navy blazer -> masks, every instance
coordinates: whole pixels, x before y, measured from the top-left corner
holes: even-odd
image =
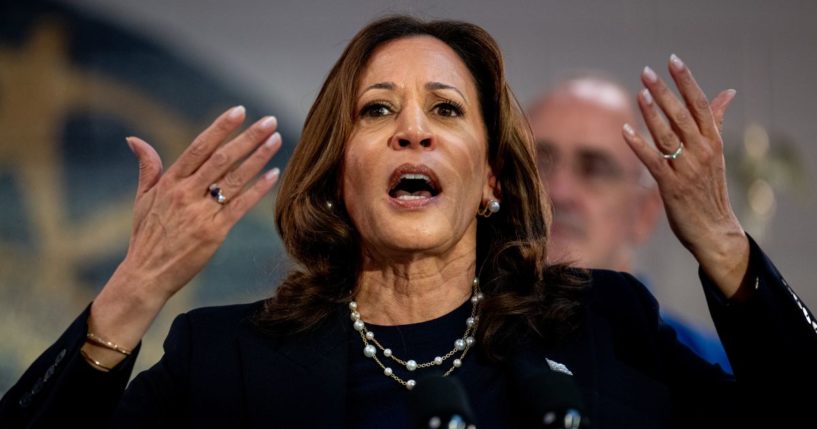
[[[546,365],[546,358],[567,365],[583,394],[594,428],[733,427],[761,426],[773,422],[779,428],[786,420],[815,428],[815,421],[808,412],[812,396],[800,396],[797,391],[811,391],[817,378],[817,323],[762,251],[751,242],[750,273],[756,277],[756,289],[745,302],[728,303],[706,278],[701,276],[710,311],[734,369],[735,378],[704,361],[676,340],[673,330],[661,323],[656,301],[636,279],[626,274],[593,269],[583,300],[583,325],[568,341],[550,346],[534,344],[516,352],[509,374]],[[86,332],[87,308],[55,343],[41,355],[0,402],[0,427],[136,427],[345,428],[349,324],[347,311],[338,311],[334,319],[308,334],[273,337],[258,332],[249,319],[262,308],[262,302],[198,309],[177,317],[164,344],[165,354],[156,365],[138,375],[125,390],[134,362],[136,352],[107,374],[91,368],[79,354]]]

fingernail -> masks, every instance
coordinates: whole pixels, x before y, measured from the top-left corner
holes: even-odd
[[[647,105],[651,105],[653,103],[653,99],[649,90],[650,89],[645,88],[641,90],[641,94],[642,98]]]
[[[683,62],[677,55],[673,53],[670,57],[670,62],[672,66],[675,70],[680,72],[684,70],[685,66]]]
[[[645,66],[642,72],[642,77],[643,75],[644,79],[651,83],[655,83],[658,79],[656,74],[649,66]]]
[[[275,167],[264,175],[265,180],[271,181],[276,179],[280,176],[280,172],[279,168]]]
[[[272,116],[266,116],[259,124],[259,126],[263,129],[269,129],[274,128],[277,123],[276,117]]]
[[[264,145],[268,147],[270,147],[280,142],[281,138],[280,134],[277,131],[271,135],[265,142]]]
[[[232,120],[236,120],[242,117],[245,113],[245,109],[243,105],[239,105],[230,109],[228,113],[228,119]]]
[[[136,154],[136,152],[132,143],[130,139],[132,138],[130,137],[126,137],[125,139],[128,146],[131,151],[135,154]]]
[[[635,137],[635,132],[631,125],[629,123],[625,123],[623,126],[623,129],[627,135],[631,137]]]

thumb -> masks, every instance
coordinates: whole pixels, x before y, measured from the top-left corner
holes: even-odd
[[[139,173],[137,193],[137,197],[143,194],[149,190],[158,182],[163,170],[162,162],[160,156],[152,146],[143,140],[136,137],[127,137],[126,141],[137,158],[139,166]]]
[[[732,89],[728,89],[720,93],[712,100],[710,104],[715,122],[718,129],[720,132],[722,129],[722,125],[726,111],[731,102],[734,98],[736,94],[736,90]]]

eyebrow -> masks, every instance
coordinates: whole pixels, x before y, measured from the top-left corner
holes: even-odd
[[[595,158],[608,159],[614,161],[616,161],[612,155],[607,151],[596,149],[589,145],[579,143],[574,145],[577,146],[576,152],[580,157],[589,158]],[[539,139],[535,141],[535,148],[548,151],[552,153],[561,151],[556,148],[556,146],[551,140],[543,139]]]
[[[553,147],[554,143],[550,140],[544,139],[536,139],[535,141],[535,145],[538,149],[540,147],[549,149]]]
[[[361,94],[373,89],[380,89],[393,90],[397,87],[396,86],[393,82],[379,82],[373,84],[369,86],[363,91],[362,90]]]
[[[575,152],[577,157],[583,160],[599,160],[607,163],[620,171],[627,171],[616,158],[607,151],[597,149],[578,143],[579,148]],[[551,140],[540,139],[535,142],[537,156],[544,154],[548,156],[554,161],[558,161],[561,152]]]
[[[438,90],[442,89],[447,90],[452,90],[456,92],[466,101],[468,101],[468,99],[460,90],[453,86],[444,83],[438,82],[430,82],[425,85],[426,89],[430,91]]]
[[[457,88],[453,86],[440,82],[430,82],[425,85],[425,89],[429,91],[440,90],[452,90],[456,92],[466,101],[469,99]],[[369,90],[376,89],[395,90],[397,86],[392,82],[379,82],[373,84],[369,86],[361,92],[361,95]]]
[[[614,158],[609,152],[601,150],[583,147],[578,151],[579,155],[585,158],[591,158],[602,159],[610,161],[617,164],[617,162]]]

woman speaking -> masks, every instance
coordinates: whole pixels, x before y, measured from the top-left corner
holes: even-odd
[[[538,178],[530,129],[506,82],[501,54],[492,36],[473,24],[445,21],[425,22],[407,17],[388,17],[368,25],[355,36],[332,69],[310,111],[280,187],[275,210],[278,230],[296,267],[270,298],[257,303],[198,309],[177,317],[165,342],[162,359],[127,385],[141,338],[165,303],[204,267],[232,227],[278,180],[279,170],[261,171],[282,144],[274,117],[263,118],[229,141],[246,116],[243,107],[229,109],[202,132],[172,166],[163,171],[160,157],[148,143],[135,137],[127,139],[140,164],[132,234],[127,255],[94,301],[50,348],[40,356],[1,401],[0,418],[3,427],[146,427],[401,428],[411,420],[408,395],[430,373],[455,377],[464,387],[478,428],[521,427],[527,419],[520,407],[519,368],[556,370],[570,375],[581,393],[594,427],[702,427],[781,422],[806,416],[801,388],[811,388],[817,378],[817,323],[763,253],[743,230],[728,202],[719,122],[734,92],[725,91],[709,102],[682,61],[674,56],[668,66],[680,98],[650,68],[644,68],[639,104],[656,147],[627,124],[621,132],[658,183],[674,233],[698,261],[704,292],[736,376],[730,376],[691,353],[661,321],[655,300],[632,276],[622,273],[576,269],[546,263],[550,208]]]

